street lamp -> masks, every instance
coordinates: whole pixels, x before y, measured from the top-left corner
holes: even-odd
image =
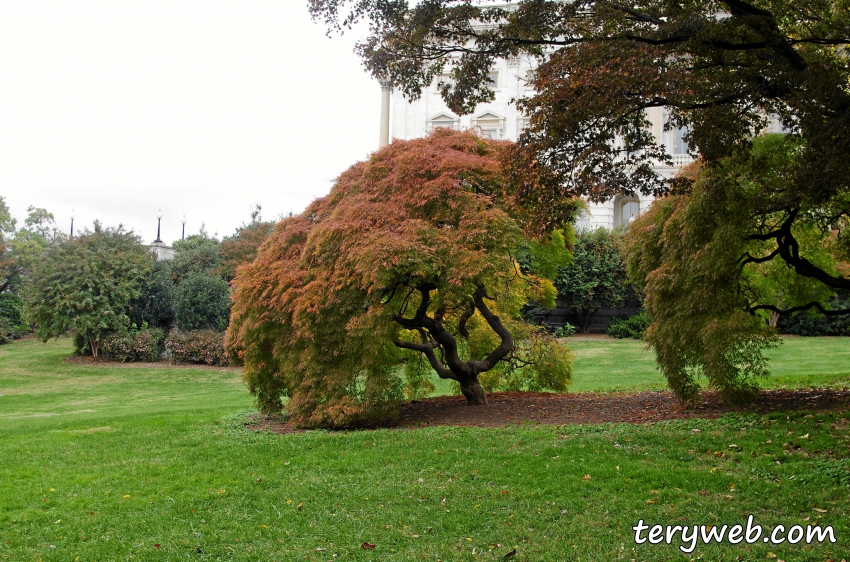
[[[71,219],[70,236],[72,239],[73,237],[75,213],[74,209],[73,208],[70,217]]]
[[[184,214],[181,221],[182,225],[182,229],[181,240],[184,239],[185,239],[185,232],[186,218],[185,214]]]
[[[162,241],[160,238],[160,230],[162,214],[161,210],[161,208],[157,214],[158,223],[157,230],[157,236],[154,242],[155,243],[162,243]]]

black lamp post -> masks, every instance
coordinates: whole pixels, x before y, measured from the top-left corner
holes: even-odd
[[[70,238],[73,238],[74,229],[74,225],[75,213],[73,208],[70,216],[71,220],[70,234]]]
[[[181,221],[182,225],[182,229],[181,240],[184,239],[185,239],[185,232],[186,218],[184,213],[182,220]]]
[[[158,223],[157,230],[157,236],[154,242],[155,243],[162,243],[162,241],[160,238],[160,230],[162,214],[160,209],[158,213],[157,214]]]

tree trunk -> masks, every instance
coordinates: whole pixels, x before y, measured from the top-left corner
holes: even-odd
[[[591,325],[591,320],[593,313],[590,309],[585,309],[582,311],[581,318],[582,322],[581,331],[586,334],[589,333]]]
[[[476,379],[468,379],[460,383],[462,393],[466,398],[469,406],[488,405],[486,394],[484,390]]]

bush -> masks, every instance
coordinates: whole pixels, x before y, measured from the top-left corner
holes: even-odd
[[[177,364],[205,364],[215,366],[229,366],[230,362],[224,348],[224,333],[205,330],[182,332],[175,329],[171,331],[165,341],[165,347],[170,353],[170,362]]]
[[[576,327],[566,322],[562,327],[559,327],[554,330],[554,334],[556,338],[561,338],[571,336],[576,333]]]
[[[115,334],[105,338],[101,345],[101,351],[104,357],[110,360],[124,362],[154,362],[158,360],[160,347],[164,337],[162,330],[156,328],[152,329],[135,329],[135,325],[128,332]]]
[[[202,273],[191,273],[178,285],[176,307],[178,328],[182,331],[210,330],[218,332],[224,330],[228,327],[230,308],[230,287],[223,279]]]
[[[7,292],[0,294],[0,344],[7,343],[12,340],[20,338],[27,330],[26,326],[22,319],[23,306],[24,306],[23,300],[15,294]]]
[[[614,318],[612,319],[606,332],[608,336],[618,339],[630,338],[633,339],[642,339],[643,335],[650,324],[650,318],[644,310],[637,314],[628,318]]]
[[[826,316],[815,310],[811,310],[794,314],[788,317],[780,317],[777,327],[778,332],[784,334],[791,334],[810,337],[825,336],[850,336],[850,315]],[[828,305],[828,309],[839,309],[850,308],[850,296],[844,295],[836,295]]]

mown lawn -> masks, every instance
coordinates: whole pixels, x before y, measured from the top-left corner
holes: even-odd
[[[850,413],[771,415],[732,414],[715,421],[695,420],[643,426],[627,425],[545,427],[525,425],[501,429],[437,428],[392,431],[312,432],[280,436],[245,429],[250,402],[236,371],[97,367],[66,363],[67,340],[43,344],[30,340],[0,347],[0,559],[17,561],[208,560],[500,560],[515,548],[515,560],[760,560],[840,560],[850,552],[850,440]],[[836,543],[702,545],[686,556],[673,545],[634,544],[632,528],[641,518],[651,524],[710,525],[744,523],[749,513],[769,531],[774,525],[833,525]],[[792,354],[783,359],[799,364],[785,373],[791,385],[828,370],[825,361],[803,368]],[[839,357],[830,369],[833,375],[848,365]],[[846,340],[840,341],[833,354],[846,354]],[[576,345],[578,386],[581,351]]]

